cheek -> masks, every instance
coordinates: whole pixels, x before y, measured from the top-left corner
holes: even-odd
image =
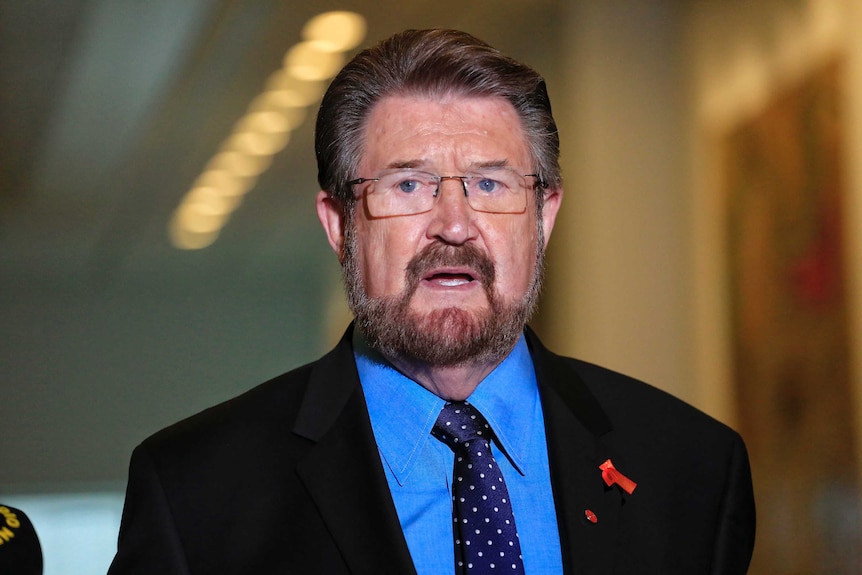
[[[379,225],[366,225],[365,229],[359,229],[358,255],[360,268],[368,296],[375,297],[400,293],[404,286],[404,271],[414,252],[409,249],[411,244],[407,239],[407,235],[403,230],[399,231],[395,226]]]
[[[524,293],[532,280],[536,257],[536,243],[538,239],[535,220],[531,219],[531,223],[523,222],[514,222],[499,233],[493,242],[495,257],[498,289],[503,293],[519,297]]]

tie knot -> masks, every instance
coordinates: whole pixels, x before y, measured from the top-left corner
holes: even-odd
[[[474,439],[482,439],[490,443],[493,434],[489,424],[477,409],[465,402],[454,402],[445,404],[431,432],[436,438],[445,443],[452,449],[456,450],[464,443]]]

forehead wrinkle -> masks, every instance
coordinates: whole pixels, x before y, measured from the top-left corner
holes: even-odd
[[[432,99],[408,97],[386,97],[376,104],[369,115],[360,162],[366,166],[360,170],[375,171],[387,169],[414,169],[442,173],[453,173],[504,168],[530,170],[532,163],[528,142],[524,141],[520,123],[510,103],[492,98],[468,98],[442,102]]]

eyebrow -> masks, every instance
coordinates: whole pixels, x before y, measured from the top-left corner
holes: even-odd
[[[502,168],[511,168],[512,166],[507,160],[503,159],[499,160],[494,160],[476,163],[472,165],[472,168],[477,169]]]
[[[399,160],[388,163],[385,169],[408,169],[427,168],[429,161],[420,159],[415,159],[411,160]],[[469,168],[469,170],[482,169],[488,169],[511,168],[512,166],[508,160],[502,159],[497,160],[491,160],[474,163]]]
[[[402,160],[391,162],[386,166],[386,169],[412,169],[419,168],[423,167],[427,165],[427,160],[413,159],[415,160]]]

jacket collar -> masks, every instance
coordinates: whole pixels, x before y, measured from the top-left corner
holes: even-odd
[[[551,352],[544,346],[531,328],[527,327],[525,331],[528,346],[532,355],[540,388],[544,387],[546,395],[550,389],[558,395],[560,400],[566,405],[573,415],[587,431],[597,438],[611,431],[612,427],[610,420],[595,397],[589,390],[580,377],[567,363],[566,359]]]
[[[304,399],[293,428],[293,432],[316,443],[297,467],[297,472],[316,505],[327,528],[341,552],[350,573],[374,573],[398,575],[415,573],[413,565],[391,497],[374,440],[350,345],[351,327],[334,350],[313,365]]]
[[[351,572],[367,572],[407,574],[415,572],[388,487],[374,439],[352,352],[352,325],[335,348],[313,365],[304,399],[293,428],[296,434],[316,443],[298,466],[298,473],[319,509]],[[605,487],[598,465],[613,455],[604,441],[612,432],[611,420],[568,360],[548,351],[528,327],[525,335],[533,358],[543,406],[550,458],[551,476],[563,552],[564,572],[605,572],[608,566],[602,563],[613,556],[620,510],[624,500],[620,490]],[[587,518],[588,510],[597,518],[595,524]]]
[[[553,490],[563,555],[564,573],[606,573],[611,571],[619,534],[619,518],[625,499],[619,489],[606,487],[599,466],[613,454],[607,443],[612,434],[612,425],[609,417],[574,368],[574,363],[547,350],[528,327],[527,340],[534,360],[544,412]]]

